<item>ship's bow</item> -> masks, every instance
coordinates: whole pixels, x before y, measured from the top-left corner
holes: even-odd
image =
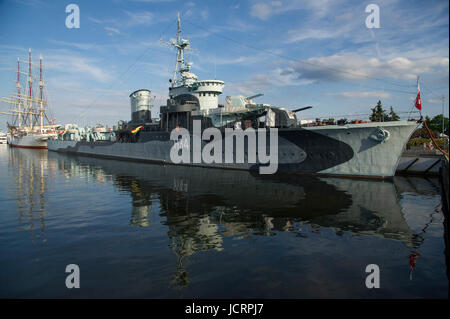
[[[360,124],[350,124],[343,127],[336,126],[332,128],[325,127],[315,131],[320,134],[325,134],[330,137],[338,140],[350,146],[353,151],[353,155],[351,159],[341,164],[322,171],[319,173],[330,174],[369,177],[389,178],[394,176],[401,156],[410,137],[419,124],[415,121],[397,121],[393,122],[368,123]]]

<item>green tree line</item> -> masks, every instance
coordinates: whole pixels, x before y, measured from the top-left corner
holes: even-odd
[[[440,114],[430,118],[429,116],[425,116],[425,119],[424,119],[433,135],[433,136],[438,137],[439,135],[442,131],[442,120],[443,116],[444,115]],[[424,126],[420,127],[422,128],[416,130],[413,135],[412,138],[429,138],[429,135]],[[445,117],[444,118],[444,134],[449,135],[449,118]]]
[[[392,106],[390,106],[390,110],[388,114],[383,108],[381,101],[379,100],[374,108],[371,109],[372,113],[369,117],[370,121],[377,122],[398,121],[400,118],[395,112]]]
[[[371,121],[378,122],[398,121],[400,118],[395,112],[392,106],[390,106],[390,111],[386,112],[383,108],[381,101],[379,100],[374,108],[371,108],[372,113],[369,118]],[[438,137],[442,130],[442,123],[443,115],[439,114],[431,118],[429,116],[425,116],[425,120],[428,126],[435,137]],[[422,127],[413,134],[412,138],[429,138],[429,135],[424,127]],[[444,117],[444,134],[449,135],[449,118]]]

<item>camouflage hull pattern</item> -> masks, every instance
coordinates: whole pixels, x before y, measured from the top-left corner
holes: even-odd
[[[359,177],[390,178],[394,176],[400,157],[407,142],[418,125],[415,121],[398,121],[390,122],[322,126],[278,129],[278,168],[277,173],[312,174],[329,175],[345,177]],[[179,165],[191,165],[195,166],[245,170],[255,170],[268,164],[248,163],[246,154],[244,163],[224,163],[225,154],[222,154],[222,163],[193,163],[192,150],[190,163],[175,164],[171,161],[170,152],[175,143],[170,137],[170,132],[160,132],[140,132],[139,142],[133,143],[122,143],[107,141],[85,142],[49,140],[47,146],[50,151],[65,152],[88,156]],[[209,142],[203,140],[202,147]],[[195,137],[191,135],[191,144]],[[266,140],[269,141],[268,130]]]

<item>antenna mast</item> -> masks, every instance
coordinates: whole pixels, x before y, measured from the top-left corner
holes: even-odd
[[[177,16],[177,37],[176,42],[172,41],[172,45],[173,45],[178,48],[177,49],[176,65],[175,68],[172,83],[172,87],[173,87],[178,83],[177,74],[179,72],[182,67],[183,61],[183,50],[181,47],[181,28],[180,15],[178,11]]]
[[[171,45],[177,48],[177,52],[176,63],[173,76],[172,83],[172,87],[179,85],[179,81],[182,80],[183,76],[179,80],[177,74],[184,72],[189,72],[190,70],[191,63],[185,63],[184,56],[184,49],[190,49],[190,44],[188,40],[181,38],[181,26],[180,15],[178,12],[177,17],[177,40],[173,39],[169,42],[164,42]]]
[[[180,45],[181,41],[181,30],[180,15],[178,11],[177,16],[177,41]]]

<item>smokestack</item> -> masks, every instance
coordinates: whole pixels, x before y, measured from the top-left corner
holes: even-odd
[[[134,92],[130,94],[131,114],[131,122],[136,123],[142,123],[151,122],[151,107],[150,102],[151,98],[150,94],[151,94],[150,90],[145,89],[141,89]]]

